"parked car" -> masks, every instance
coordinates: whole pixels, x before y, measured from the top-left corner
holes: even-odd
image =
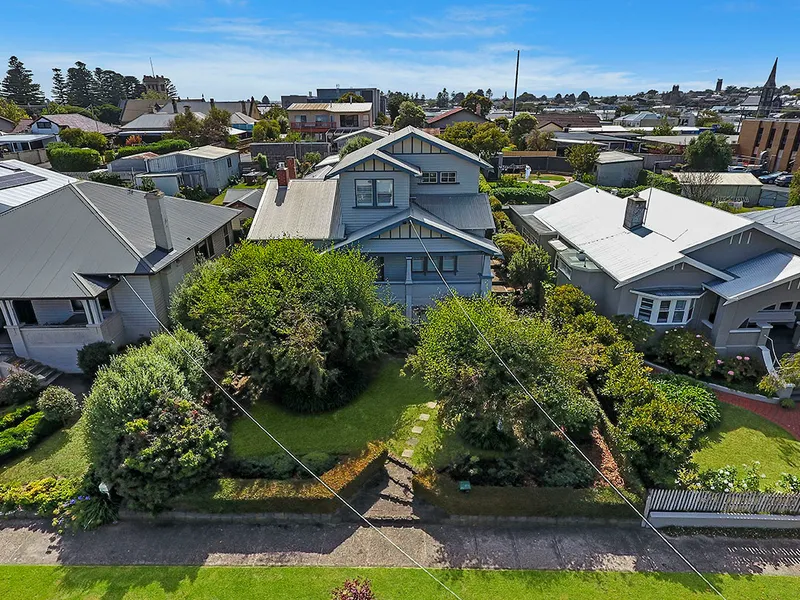
[[[748,172],[752,174],[753,176],[758,177],[769,174],[769,170],[761,167],[752,167],[748,169]]]
[[[760,177],[759,178],[760,181],[767,184],[774,183],[777,178],[783,175],[788,174],[784,171],[777,171]]]
[[[774,183],[779,186],[784,187],[789,187],[793,179],[793,174],[785,174],[780,176],[776,179]]]
[[[747,171],[746,167],[745,167],[741,165],[734,165],[732,166],[728,166],[727,171],[728,172],[738,173],[742,173]]]

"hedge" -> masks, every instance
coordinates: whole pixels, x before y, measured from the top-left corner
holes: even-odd
[[[4,415],[0,420],[0,432],[17,425],[28,416],[37,411],[35,405],[31,404],[26,404]]]
[[[681,187],[679,182],[675,178],[668,175],[658,174],[648,170],[642,169],[639,174],[637,182],[639,186],[653,187],[673,194],[680,195],[681,191]]]
[[[30,415],[17,425],[6,429],[0,433],[0,463],[26,451],[40,440],[58,429],[59,424],[46,420],[43,412],[39,411]]]
[[[414,495],[444,510],[451,515],[517,516],[534,517],[583,517],[627,519],[635,518],[635,514],[621,498],[610,487],[577,489],[561,488],[473,486],[468,493],[460,492],[457,482],[446,476],[439,476],[429,470],[414,476],[412,484]],[[628,490],[623,490],[626,497],[638,508],[642,508],[642,501],[640,497]]]
[[[152,152],[160,155],[188,149],[192,146],[188,141],[181,139],[166,139],[158,142],[143,145],[131,146],[126,146],[119,148],[116,152],[115,158],[122,158],[145,152]]]
[[[47,152],[49,160],[53,169],[62,172],[83,172],[92,171],[100,167],[102,162],[100,153],[96,150],[85,148],[68,148],[59,147],[55,148],[48,148]]]
[[[221,478],[205,488],[178,498],[174,504],[175,509],[214,513],[288,512],[297,513],[332,513],[342,507],[341,503],[321,484],[315,480],[276,481],[272,480]],[[361,455],[341,463],[321,476],[322,480],[345,499],[351,497],[371,478],[380,470],[387,456],[387,449],[380,443],[370,443]]]
[[[510,187],[496,188],[492,190],[492,194],[503,204],[547,204],[549,200],[548,193],[553,189],[548,186],[540,184],[532,184],[526,187]]]
[[[0,511],[9,512],[20,509],[34,512],[41,516],[50,515],[55,508],[73,498],[82,487],[82,478],[55,478],[51,477],[22,484],[0,484]]]

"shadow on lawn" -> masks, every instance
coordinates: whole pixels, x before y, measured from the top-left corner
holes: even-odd
[[[176,594],[186,581],[191,585],[197,578],[201,567],[171,567],[145,568],[125,566],[121,567],[88,567],[77,569],[60,569],[56,572],[59,577],[59,592],[71,595],[102,600],[122,600],[131,593],[135,593],[136,597],[159,597],[163,594]]]

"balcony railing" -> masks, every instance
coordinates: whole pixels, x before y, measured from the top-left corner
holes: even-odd
[[[327,131],[336,128],[336,123],[328,121],[322,121],[318,122],[290,122],[291,129],[305,131]]]

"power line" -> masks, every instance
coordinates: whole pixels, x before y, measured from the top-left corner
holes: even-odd
[[[556,421],[520,380],[493,346],[470,316],[457,293],[453,290],[442,274],[437,263],[431,255],[418,231],[412,222],[411,227],[418,239],[428,259],[434,266],[437,273],[449,292],[455,300],[457,304],[479,336],[526,395],[536,406],[553,426],[555,431],[559,431],[568,442],[579,454],[602,478],[614,491],[685,564],[698,576],[720,597],[725,600],[725,596],[658,530],[590,459],[566,433],[564,429]]]
[[[385,534],[347,501],[334,490],[305,464],[259,422],[234,398],[228,392],[180,342],[172,332],[157,316],[128,281],[123,274],[121,278],[160,326],[177,344],[183,352],[228,399],[249,419],[301,467],[323,486],[337,499],[386,541],[451,595],[458,600],[463,600],[460,596],[429,570]]]

